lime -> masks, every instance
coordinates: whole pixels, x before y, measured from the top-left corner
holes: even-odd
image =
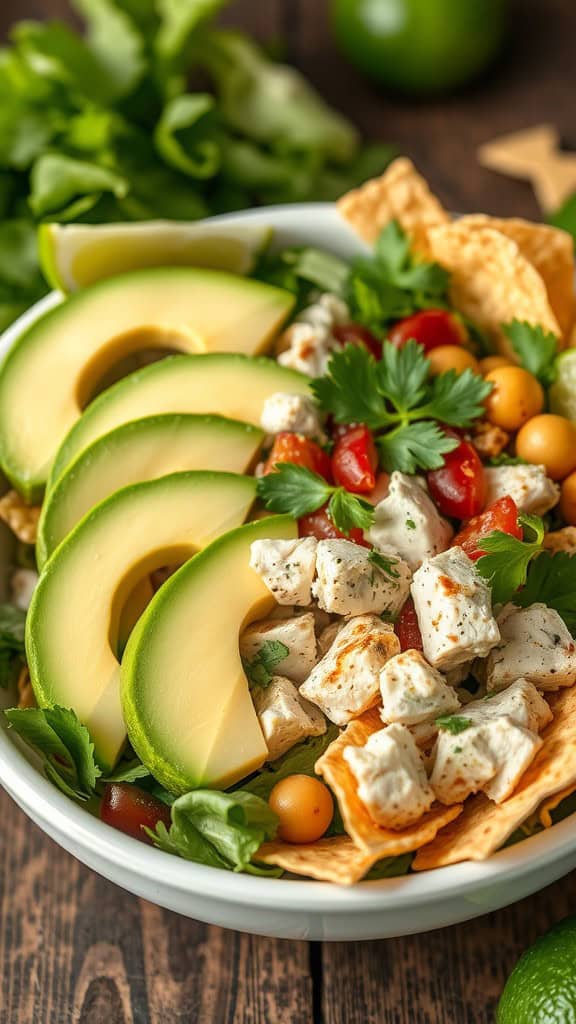
[[[240,274],[250,273],[257,256],[269,241],[273,231],[265,226],[239,226],[169,221],[150,221],[146,222],[97,225],[46,223],[39,227],[39,251],[43,273],[52,286],[66,293],[124,272],[148,267],[177,266],[183,265],[223,270]]]
[[[576,421],[576,348],[563,352],[558,358],[556,364],[556,379],[549,391],[550,410],[554,413]]]
[[[333,22],[336,36],[343,51],[357,67],[375,80],[406,92],[425,94],[444,91],[458,86],[481,72],[498,52],[504,34],[507,0],[333,0]]]
[[[541,937],[520,959],[507,982],[498,1006],[497,1024],[576,1024],[576,917],[569,917],[562,921]]]

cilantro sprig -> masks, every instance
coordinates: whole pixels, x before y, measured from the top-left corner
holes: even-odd
[[[558,351],[558,340],[554,334],[546,331],[539,325],[533,325],[523,321],[514,320],[502,327],[503,332],[510,342],[523,367],[539,379],[542,384],[546,387],[553,383],[556,377],[555,362]]]
[[[400,349],[387,341],[383,342],[382,357],[378,362],[365,348],[349,345],[332,355],[326,375],[313,381],[312,389],[322,409],[341,423],[363,422],[374,432],[383,468],[389,472],[395,470],[414,474],[418,469],[433,470],[443,465],[443,456],[457,446],[458,440],[447,436],[438,423],[461,427],[468,426],[483,413],[483,403],[492,386],[469,369],[458,375],[453,370],[434,378],[430,376],[430,364],[419,344],[413,339]]]
[[[513,598],[513,603],[521,607],[528,607],[534,603],[541,602],[559,613],[572,635],[576,637],[576,556],[563,552],[553,553],[544,550],[530,565],[525,586]]]
[[[341,487],[330,485],[319,475],[304,467],[288,462],[276,464],[274,472],[260,478],[257,483],[257,494],[271,512],[290,514],[296,519],[311,514],[327,504],[327,512],[335,527],[348,537],[352,528],[369,529],[374,520],[374,509],[371,504]]]
[[[453,715],[441,716],[435,719],[435,725],[442,730],[457,735],[468,729],[473,725],[473,721],[469,718],[463,716]]]
[[[373,564],[385,575],[395,580],[400,578],[400,573],[394,568],[398,563],[398,559],[388,556],[383,555],[375,549],[372,549],[368,555],[368,560]]]
[[[289,648],[279,640],[266,640],[252,659],[242,658],[243,667],[250,684],[254,687],[266,688],[273,678],[275,668],[289,655]]]
[[[495,531],[482,538],[482,550],[487,552],[476,561],[477,570],[491,586],[494,604],[504,603],[513,599],[517,602],[519,589],[526,584],[529,566],[535,556],[540,554],[544,537],[544,526],[541,517],[524,513],[518,516],[518,521],[524,530],[524,540],[519,539],[501,531]]]

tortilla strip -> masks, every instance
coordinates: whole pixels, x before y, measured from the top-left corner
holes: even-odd
[[[549,828],[554,824],[551,814],[562,802],[576,792],[576,784],[573,783],[561,790],[553,796],[545,800],[539,808],[537,814],[540,822],[544,828]]]
[[[550,696],[549,702],[555,717],[542,734],[543,745],[524,775],[513,795],[499,806],[481,794],[466,801],[462,815],[428,845],[420,849],[412,865],[414,870],[428,870],[466,860],[484,860],[501,847],[510,836],[546,799],[576,783],[576,686]]]
[[[547,224],[532,222],[518,218],[504,219],[478,214],[461,217],[459,223],[475,229],[485,227],[497,230],[516,243],[521,253],[536,269],[545,283],[551,308],[565,337],[569,334],[574,318],[575,307],[574,284],[574,243],[572,238],[567,232]]]
[[[32,544],[36,542],[38,522],[40,515],[40,507],[26,505],[16,490],[10,490],[0,498],[0,520],[5,522],[19,540],[27,544]]]
[[[323,776],[336,796],[346,830],[358,848],[373,855],[375,860],[412,851],[431,841],[440,830],[461,814],[462,805],[445,806],[437,804],[417,821],[401,830],[388,829],[375,822],[358,796],[356,780],[343,756],[345,746],[363,746],[373,733],[384,727],[377,709],[370,709],[359,718],[352,721],[316,762],[315,771]]]
[[[368,181],[358,188],[347,193],[338,200],[337,207],[341,215],[364,240],[371,244],[375,242],[382,230],[391,220],[396,219],[411,239],[414,249],[422,255],[427,255],[429,251],[427,233],[429,228],[450,222],[449,216],[409,159],[401,157],[393,161],[382,176]]]
[[[379,858],[357,848],[348,836],[337,836],[318,840],[308,844],[290,844],[277,840],[265,843],[253,858],[264,863],[278,866],[295,874],[343,885],[351,885],[363,878],[366,873]]]
[[[429,239],[432,258],[446,268],[451,274],[450,297],[454,307],[489,334],[500,352],[518,360],[500,328],[515,319],[539,326],[559,337],[560,328],[551,308],[545,284],[539,273],[521,252],[516,243],[491,227],[471,228],[460,221],[430,229]]]

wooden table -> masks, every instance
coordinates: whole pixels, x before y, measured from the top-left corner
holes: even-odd
[[[468,924],[419,937],[364,943],[312,944],[254,938],[189,921],[130,896],[89,871],[45,838],[3,794],[0,798],[0,961],[1,967],[0,1024],[176,1024],[477,1024],[493,1022],[495,1005],[505,979],[520,952],[556,919],[576,911],[576,875],[509,909]],[[479,169],[474,157],[477,144],[500,133],[547,120],[556,121],[568,142],[576,145],[573,114],[576,79],[576,10],[572,0],[522,0],[511,48],[490,81],[452,99],[425,104],[394,101],[380,96],[339,59],[328,36],[325,0],[271,0],[258,4],[241,0],[227,17],[263,37],[283,35],[290,54],[331,100],[355,118],[366,135],[393,140],[418,163],[450,209],[535,216],[537,211],[529,188]],[[0,32],[5,32],[14,18],[65,15],[66,0],[3,0],[0,11]]]

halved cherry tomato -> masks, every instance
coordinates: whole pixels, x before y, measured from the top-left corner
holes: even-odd
[[[476,560],[484,554],[482,550],[482,538],[497,529],[518,539],[522,539],[523,533],[518,521],[519,510],[513,499],[509,496],[504,496],[494,502],[482,513],[472,518],[454,538],[453,544],[462,547],[471,560]]]
[[[154,830],[158,822],[163,822],[168,829],[171,823],[170,808],[155,797],[136,786],[126,783],[108,783],[105,788],[100,810],[101,820],[115,828],[152,846],[152,841],[143,830],[143,826]]]
[[[460,439],[458,446],[444,455],[444,465],[438,469],[426,473],[430,494],[442,514],[459,519],[466,519],[479,514],[485,504],[486,486],[484,468],[476,450],[470,442],[461,439],[459,434],[449,428],[444,429],[448,436]]]
[[[275,438],[273,446],[265,464],[264,475],[274,471],[274,466],[278,463],[289,462],[305,467],[331,481],[332,477],[330,458],[324,450],[315,442],[297,433],[281,432]]]
[[[398,348],[403,347],[410,338],[414,338],[427,352],[437,347],[445,345],[462,345],[467,339],[467,335],[460,321],[449,312],[442,309],[428,309],[417,313],[396,323],[391,329],[387,338]]]
[[[378,456],[371,431],[364,425],[350,427],[340,435],[333,452],[331,462],[332,473],[335,483],[344,487],[349,491],[356,493],[368,493],[374,489],[376,480],[375,472],[378,464]]]
[[[365,326],[352,322],[347,324],[337,325],[332,329],[332,335],[343,346],[347,344],[357,345],[366,349],[378,360],[382,358],[382,344]]]
[[[408,598],[402,609],[394,626],[395,633],[398,637],[402,651],[413,649],[423,651],[423,643],[420,629],[414,605],[412,598]]]
[[[352,528],[348,537],[336,528],[328,515],[325,507],[298,519],[299,533],[300,537],[312,536],[319,540],[332,539],[347,539],[361,546],[372,547],[364,538],[363,531],[359,528]]]

